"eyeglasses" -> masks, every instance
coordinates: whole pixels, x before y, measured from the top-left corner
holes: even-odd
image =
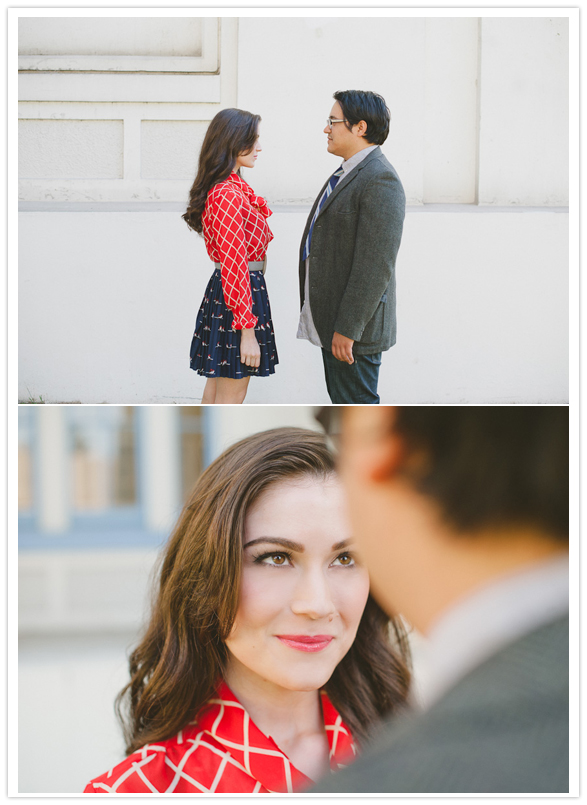
[[[345,120],[343,119],[335,119],[331,117],[327,117],[327,126],[328,128],[332,128],[333,123],[345,122]]]

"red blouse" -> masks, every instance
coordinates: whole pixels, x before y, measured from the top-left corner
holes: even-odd
[[[272,213],[263,198],[255,195],[249,185],[234,172],[226,180],[212,187],[208,194],[202,218],[203,233],[209,257],[215,262],[221,263],[222,286],[226,305],[233,313],[233,329],[251,328],[257,324],[257,317],[252,314],[252,298],[248,262],[264,260],[269,242],[274,239],[266,220]]]
[[[313,781],[295,767],[270,736],[263,735],[224,681],[219,688],[216,697],[210,699],[195,721],[170,739],[142,747],[105,774],[95,778],[86,786],[84,793],[292,793],[311,787]],[[322,691],[321,698],[324,721],[330,748],[330,768],[333,773],[353,761],[356,754],[350,731],[326,694]]]

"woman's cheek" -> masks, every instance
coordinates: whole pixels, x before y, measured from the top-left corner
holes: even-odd
[[[340,579],[340,585],[339,592],[341,596],[342,604],[342,608],[346,615],[346,620],[350,623],[354,623],[357,627],[362,615],[368,598],[370,586],[368,571],[362,567],[348,573],[353,573],[353,578]]]
[[[260,572],[255,568],[252,572],[244,575],[242,579],[239,608],[239,614],[252,622],[258,622],[268,617],[286,603],[288,597],[287,584],[280,571],[271,571]]]

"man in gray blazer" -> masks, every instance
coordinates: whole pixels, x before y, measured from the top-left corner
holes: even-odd
[[[342,413],[341,473],[346,487],[355,539],[371,575],[372,590],[387,613],[401,613],[425,638],[425,669],[409,709],[388,722],[353,766],[321,782],[315,792],[374,793],[562,794],[569,791],[568,409],[563,407],[361,407],[323,409],[321,417],[332,420]]]
[[[377,383],[382,351],[389,349],[396,341],[396,300],[395,261],[401,240],[405,208],[405,194],[397,173],[378,147],[386,140],[389,130],[390,114],[383,98],[373,92],[350,90],[334,93],[335,100],[325,129],[328,152],[344,159],[342,164],[322,188],[311,210],[302,239],[299,264],[301,313],[297,336],[321,347],[328,393],[333,403],[378,403]]]

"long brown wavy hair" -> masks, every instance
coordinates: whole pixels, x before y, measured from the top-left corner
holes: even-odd
[[[199,478],[162,555],[159,577],[149,624],[137,648],[130,655],[130,680],[117,697],[116,705],[129,754],[144,745],[170,738],[195,718],[222,679],[229,653],[225,643],[235,621],[239,600],[245,519],[250,506],[271,484],[300,476],[323,478],[335,472],[333,458],[322,434],[298,428],[279,428],[252,435],[227,449]],[[353,645],[335,669],[325,689],[360,744],[365,742],[370,731],[382,718],[404,705],[410,681],[408,640],[401,621],[389,618],[370,595]]]
[[[202,217],[208,192],[216,184],[227,179],[234,168],[237,157],[251,151],[257,139],[258,127],[261,117],[246,111],[233,108],[227,108],[217,113],[210,123],[205,136],[200,153],[197,173],[191,189],[187,210],[182,216],[190,228],[202,235]]]

